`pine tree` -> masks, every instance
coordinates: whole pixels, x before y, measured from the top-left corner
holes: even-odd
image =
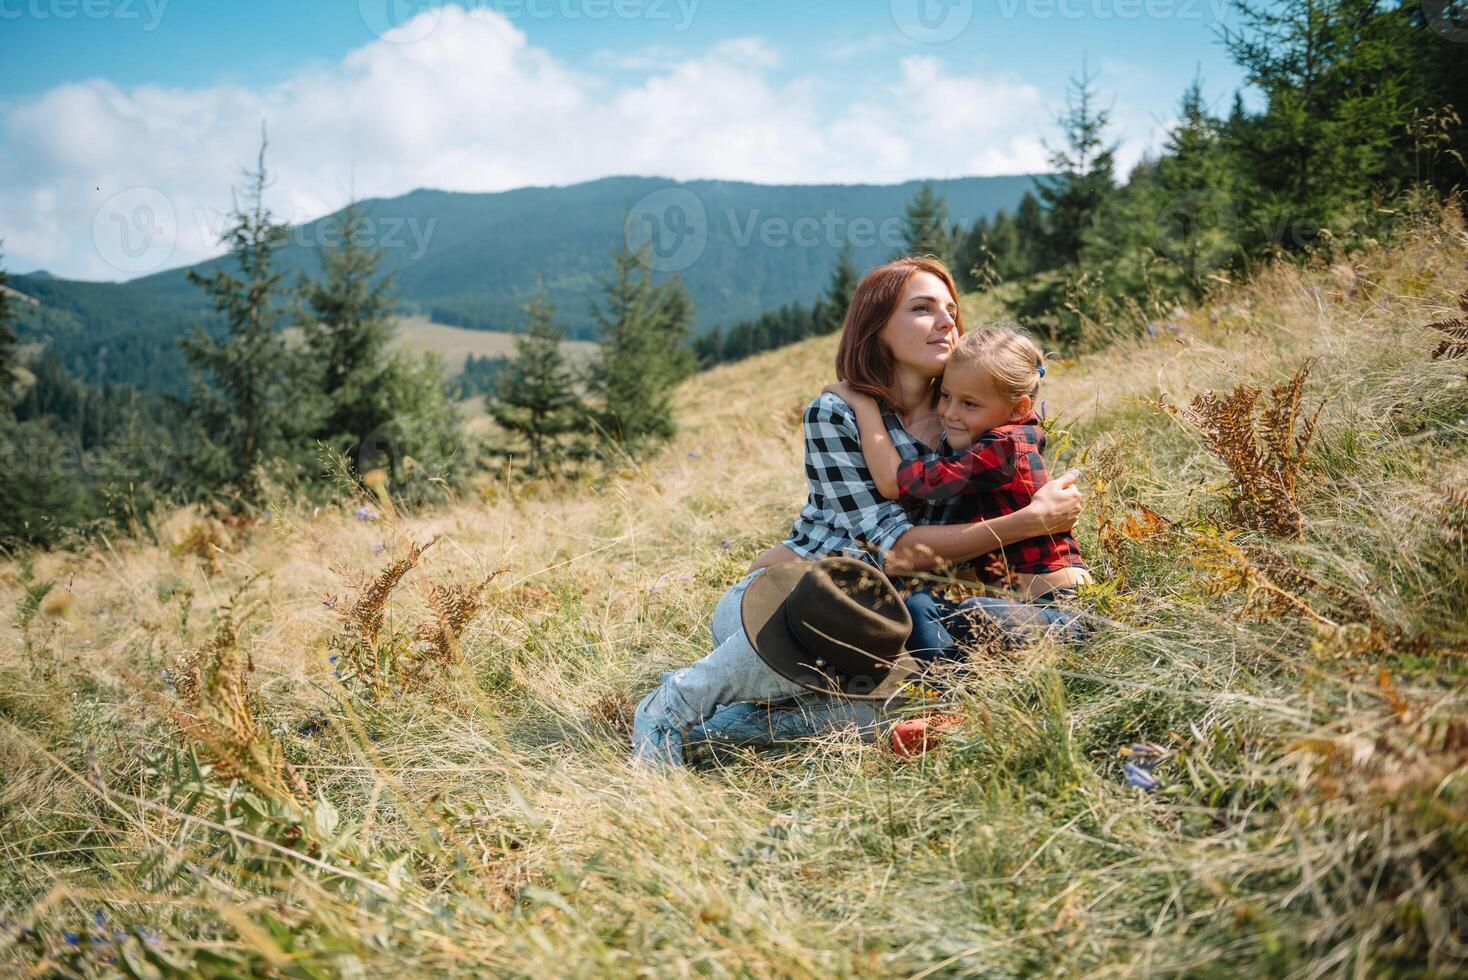
[[[196,477],[210,484],[233,483],[247,500],[258,497],[257,466],[271,459],[298,459],[314,426],[313,411],[298,382],[303,363],[277,328],[283,318],[283,273],[275,267],[276,252],[288,238],[287,226],[274,220],[263,199],[269,181],[264,161],[267,144],[263,135],[256,168],[248,172],[243,206],[237,200],[231,214],[232,225],[222,238],[240,272],[238,278],[221,266],[208,275],[190,269],[188,280],[205,291],[226,324],[222,339],[198,330],[180,341],[193,376],[187,413],[197,428],[199,440],[192,461]]]
[[[925,182],[906,206],[906,215],[903,233],[903,247],[894,257],[931,255],[947,261],[950,253],[951,245],[946,200],[936,192],[930,183]]]
[[[1238,250],[1236,161],[1230,157],[1222,137],[1222,122],[1208,113],[1200,80],[1195,80],[1183,94],[1179,109],[1179,122],[1169,131],[1163,156],[1156,163],[1157,207],[1155,249],[1180,272],[1184,291],[1194,299],[1202,295],[1207,277],[1227,264]]]
[[[992,257],[995,275],[998,281],[1005,282],[1022,278],[1032,273],[1031,262],[1022,244],[1017,219],[1006,210],[1001,210],[996,215],[990,226],[987,242],[988,252]]]
[[[0,265],[0,414],[7,412],[13,404],[15,371],[18,366],[17,337],[10,327],[13,317],[8,290],[9,276]]]
[[[1353,209],[1374,190],[1395,190],[1414,179],[1405,153],[1411,141],[1408,133],[1415,111],[1445,105],[1454,95],[1448,75],[1431,65],[1431,52],[1447,47],[1426,26],[1415,22],[1411,5],[1383,6],[1375,0],[1293,0],[1278,4],[1235,0],[1238,28],[1224,31],[1224,42],[1250,83],[1264,93],[1267,108],[1242,127],[1240,142],[1252,186],[1250,198],[1260,245],[1274,243],[1289,249],[1312,246],[1333,219]],[[1461,51],[1447,57],[1458,63],[1457,80],[1463,80]]]
[[[336,235],[328,237],[321,251],[322,279],[303,282],[299,291],[310,313],[302,325],[306,345],[319,376],[325,413],[315,437],[347,452],[397,413],[385,398],[384,374],[390,369],[388,345],[393,335],[391,281],[379,273],[380,253],[366,243],[363,237],[367,219],[355,202],[347,207],[335,224]]]
[[[1110,113],[1097,107],[1093,84],[1096,77],[1083,66],[1080,74],[1070,79],[1066,109],[1057,119],[1065,145],[1051,148],[1050,161],[1058,175],[1039,183],[1038,193],[1045,210],[1045,233],[1041,240],[1043,264],[1050,267],[1078,262],[1086,232],[1093,224],[1100,209],[1115,189],[1114,168],[1115,144],[1106,144],[1104,136]]]
[[[1044,243],[1048,233],[1043,205],[1035,194],[1027,190],[1022,197],[1015,214],[1015,233],[1018,240],[1018,246],[1014,260],[1016,272],[1009,279],[1039,272],[1051,267],[1046,262]]]
[[[659,374],[659,383],[670,392],[673,387],[692,374],[697,365],[690,344],[695,318],[695,311],[692,298],[681,278],[675,274],[654,290],[656,301],[655,321],[657,325],[656,344],[659,354],[655,362],[655,368]]]
[[[496,394],[486,398],[486,409],[502,427],[523,437],[529,445],[529,469],[535,473],[560,459],[559,439],[576,429],[585,412],[576,391],[574,375],[561,348],[565,331],[555,323],[553,308],[542,286],[525,307],[527,323],[525,332],[515,337],[515,357],[497,379]]]
[[[603,402],[597,419],[608,436],[623,447],[636,448],[651,440],[670,437],[675,428],[670,409],[672,389],[692,368],[692,356],[685,343],[692,320],[692,303],[680,281],[674,278],[662,287],[654,286],[640,257],[623,246],[613,251],[613,269],[603,280],[603,300],[592,304],[592,315],[599,328],[601,357],[592,374],[591,387]]]
[[[847,312],[854,298],[860,275],[855,265],[853,248],[848,242],[839,253],[824,295],[820,301],[819,313],[816,317],[816,329],[822,333],[832,333],[841,329]]]

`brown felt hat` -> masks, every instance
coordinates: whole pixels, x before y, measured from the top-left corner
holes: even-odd
[[[904,651],[913,623],[903,600],[886,576],[871,566],[853,558],[833,557],[814,562],[794,561],[772,565],[750,581],[743,596],[741,610],[745,632],[764,663],[781,675],[818,693],[881,701],[895,695],[904,681],[918,672],[920,666]]]

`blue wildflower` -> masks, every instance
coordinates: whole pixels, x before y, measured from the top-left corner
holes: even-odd
[[[366,522],[374,522],[380,519],[380,515],[372,508],[366,505],[362,505],[357,509],[355,513],[358,520]]]
[[[1147,769],[1140,765],[1128,762],[1124,766],[1125,779],[1126,785],[1142,789],[1149,792],[1156,789],[1160,784],[1158,780]]]

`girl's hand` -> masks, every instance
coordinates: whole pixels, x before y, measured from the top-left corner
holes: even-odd
[[[847,382],[839,382],[824,387],[821,392],[835,395],[854,408],[860,399],[871,397],[853,389]]]
[[[1041,534],[1048,535],[1071,531],[1077,522],[1083,506],[1082,491],[1075,485],[1080,473],[1073,469],[1047,483],[1036,492],[1030,504],[1025,508],[1039,524]]]

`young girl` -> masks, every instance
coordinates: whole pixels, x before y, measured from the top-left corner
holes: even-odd
[[[1043,354],[1029,339],[1010,329],[988,329],[960,338],[942,377],[938,408],[947,440],[958,455],[921,455],[905,461],[887,436],[876,401],[841,384],[827,389],[849,403],[856,413],[865,460],[880,493],[909,507],[960,496],[960,521],[988,520],[1027,506],[1036,490],[1049,480],[1042,454],[1046,439],[1034,406],[1045,370]],[[954,657],[957,642],[973,639],[976,630],[996,626],[1009,638],[1044,627],[1064,639],[1078,639],[1083,627],[1074,610],[1063,605],[1090,576],[1072,534],[1066,532],[1013,543],[969,566],[981,581],[1012,591],[1025,601],[986,596],[956,602],[919,587],[907,600],[915,625],[910,649],[918,656]]]

